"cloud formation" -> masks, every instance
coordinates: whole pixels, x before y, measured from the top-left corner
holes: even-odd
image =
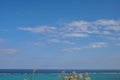
[[[63,51],[70,52],[76,51],[80,51],[86,49],[99,48],[107,47],[108,44],[105,42],[96,42],[92,43],[88,45],[81,47],[77,47],[67,48],[63,49]]]
[[[87,34],[75,33],[68,33],[64,34],[64,37],[79,37],[77,38],[84,37],[88,37],[88,35]]]
[[[37,27],[20,27],[18,28],[19,30],[28,31],[35,33],[51,33],[55,31],[57,29],[55,27],[45,26],[39,26]]]
[[[112,31],[116,32],[120,31],[120,21],[118,20],[97,20],[95,21],[90,22],[86,21],[76,21],[66,24],[66,28],[67,32],[76,32],[90,34],[103,34],[107,35],[111,34]]]
[[[93,42],[95,43],[91,43],[90,45],[83,47],[86,48],[98,48],[107,47],[107,43],[105,42]]]
[[[39,34],[45,33],[45,34],[50,36],[48,40],[48,41],[53,43],[57,43],[72,44],[72,45],[80,41],[75,42],[75,39],[78,39],[84,38],[84,40],[93,37],[93,39],[99,38],[99,40],[109,40],[109,43],[111,40],[111,42],[115,40],[118,42],[120,39],[119,40],[120,32],[120,20],[116,20],[112,19],[109,20],[105,19],[98,19],[100,20],[90,21],[81,20],[77,21],[73,21],[68,23],[66,23],[62,26],[52,26],[52,27],[48,25],[47,26],[43,26],[29,27],[21,27],[17,28],[20,30],[27,31],[34,33],[41,33]],[[85,49],[93,48],[97,48],[106,47],[107,44],[101,41],[102,42],[96,43],[92,43],[87,46],[85,46],[81,48],[80,47],[68,48],[64,49],[65,51],[70,50],[72,51],[77,50],[77,51]],[[36,44],[34,45],[36,45],[40,44],[38,43]],[[72,40],[74,41],[69,41]]]
[[[54,34],[60,36],[73,37],[88,37],[88,35],[95,34],[99,34],[97,35],[103,34],[101,35],[105,34],[103,35],[109,35],[113,34],[113,32],[116,34],[120,34],[119,31],[120,33],[120,20],[111,20],[99,19],[101,20],[91,21],[82,21],[84,20],[69,22],[71,23],[66,23],[65,25],[58,28],[59,27],[52,27],[47,25],[47,26],[30,27],[20,27],[18,28],[19,30],[28,31],[35,33],[56,33]]]

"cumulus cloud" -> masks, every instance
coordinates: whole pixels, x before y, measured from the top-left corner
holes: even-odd
[[[18,50],[17,49],[9,48],[1,48],[0,50],[0,54],[13,54],[17,53]]]
[[[55,31],[57,29],[55,27],[45,26],[39,26],[37,27],[20,27],[18,28],[19,30],[28,31],[35,33],[51,33]]]
[[[79,51],[93,48],[100,48],[107,47],[108,44],[105,42],[96,42],[92,43],[88,45],[82,47],[78,47],[66,48],[62,50],[64,51],[71,52],[75,51]]]

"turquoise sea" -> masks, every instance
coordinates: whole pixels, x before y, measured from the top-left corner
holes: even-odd
[[[56,71],[55,73],[55,69],[52,73],[52,70],[47,72],[47,70],[42,73],[36,72],[33,76],[32,71],[30,74],[30,71],[26,72],[22,71],[18,71],[18,73],[14,71],[10,70],[12,71],[5,72],[8,70],[4,71],[1,71],[0,74],[0,80],[63,80],[63,77],[67,75],[70,75],[70,73],[61,74],[57,72],[59,71]],[[95,72],[93,73],[89,73],[88,76],[89,76],[91,80],[120,80],[120,73],[117,72],[117,73],[115,73],[116,71],[115,70],[113,74],[113,71],[109,71],[109,73],[107,72],[108,73],[103,73],[103,71],[100,72],[99,70],[97,73],[97,70],[95,74]],[[85,80],[83,79],[76,79],[79,80]],[[70,71],[72,71],[71,69]]]

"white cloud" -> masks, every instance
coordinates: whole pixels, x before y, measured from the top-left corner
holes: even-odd
[[[88,31],[88,27],[90,26],[90,23],[86,21],[81,21],[83,20],[79,21],[74,21],[70,23],[66,23],[64,29],[62,29],[66,32],[83,32]]]
[[[18,28],[19,30],[28,31],[35,33],[51,33],[55,31],[57,29],[55,27],[45,26],[40,26],[38,27],[20,27]]]
[[[66,48],[62,50],[68,52],[79,51],[93,48],[100,48],[107,47],[107,43],[105,42],[96,42],[92,43],[88,45],[82,47],[78,47]]]
[[[120,32],[120,25],[118,26],[110,26],[105,28],[105,30],[111,30],[119,32],[118,31]]]
[[[86,21],[81,21],[83,20],[79,21],[74,21],[65,25],[64,30],[64,31],[68,33],[68,32],[71,33],[75,33],[76,32],[81,34],[82,33],[88,34],[89,35],[93,34],[97,34],[101,35],[99,34],[104,35],[102,34],[107,35],[111,35],[112,33],[112,31],[119,32],[120,30],[120,21],[118,20],[106,20],[100,19],[102,20],[91,21],[93,22],[88,21],[90,22]]]
[[[65,36],[63,37],[88,37],[88,35],[87,34],[77,33],[67,33],[63,35]]]
[[[99,37],[108,39],[109,40],[118,40],[119,42],[120,38],[120,37],[116,37],[110,36],[99,36]]]
[[[1,38],[0,39],[0,43],[5,42],[5,39]]]
[[[105,42],[93,42],[95,43],[91,43],[90,45],[83,47],[86,48],[100,48],[108,46],[107,45],[107,43]]]
[[[110,20],[100,19],[102,20],[98,20],[94,22],[95,25],[102,26],[116,26],[120,25],[120,21],[118,20]]]
[[[98,38],[104,40],[119,40],[118,38],[120,35],[120,20],[116,20],[110,19],[111,20],[103,19],[98,19],[100,20],[91,21],[87,21],[81,20],[77,21],[73,21],[69,23],[64,24],[66,25],[61,26],[57,27],[59,26],[52,27],[48,25],[49,26],[45,26],[31,27],[19,27],[18,29],[20,30],[27,31],[35,33],[47,33],[44,35],[47,35],[47,39],[49,39],[46,41],[49,41],[53,43],[72,44],[72,45],[75,44],[75,43],[76,42],[67,41],[68,39],[66,38],[73,39],[74,39],[74,41],[79,38],[84,38],[84,40],[92,37],[93,38]],[[81,48],[77,47],[70,50],[79,50],[91,48],[96,48],[105,47],[108,45],[104,43],[93,43],[86,46],[85,46]],[[32,43],[32,45],[36,46],[40,46],[42,44],[38,42],[34,42],[36,43]],[[77,43],[78,42],[77,40],[76,45]],[[100,37],[101,36],[103,37]],[[54,39],[51,39],[52,38]]]
[[[76,43],[69,41],[65,40],[53,39],[52,39],[48,41],[51,41],[49,42],[56,43],[60,43],[73,45]]]
[[[35,33],[47,33],[45,34],[53,36],[66,37],[78,37],[76,38],[84,37],[88,37],[94,34],[97,35],[110,35],[114,34],[115,35],[119,34],[120,30],[120,20],[116,20],[110,19],[112,20],[99,19],[101,20],[91,21],[82,21],[84,20],[69,22],[71,23],[66,23],[66,24],[60,27],[43,26],[33,27],[20,27],[18,28],[19,30],[28,31]],[[54,34],[49,34],[52,33]]]
[[[90,26],[90,23],[86,21],[84,21],[80,20],[82,21],[74,21],[70,23],[66,24],[66,26],[70,28],[71,30],[73,26],[73,28],[76,28],[81,31],[85,31],[89,28],[87,27]]]
[[[120,20],[98,20],[94,22],[94,26],[95,25],[99,27],[102,27],[104,31],[105,30],[109,30],[116,31],[120,31]]]
[[[103,31],[99,34],[103,34],[107,35],[112,34],[110,31]]]
[[[13,54],[17,53],[18,50],[17,49],[9,48],[4,48],[0,49],[0,54]]]

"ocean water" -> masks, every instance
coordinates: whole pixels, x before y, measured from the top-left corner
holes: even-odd
[[[74,71],[78,73],[85,72],[89,72],[88,76],[89,76],[91,80],[120,80],[120,71],[118,70],[66,70],[64,71],[68,73],[62,74],[60,75],[61,70],[38,70],[33,76],[32,71],[33,70],[0,70],[0,80],[63,80],[63,77],[67,75],[70,75],[70,72]],[[76,79],[79,80],[85,80],[83,79]]]

